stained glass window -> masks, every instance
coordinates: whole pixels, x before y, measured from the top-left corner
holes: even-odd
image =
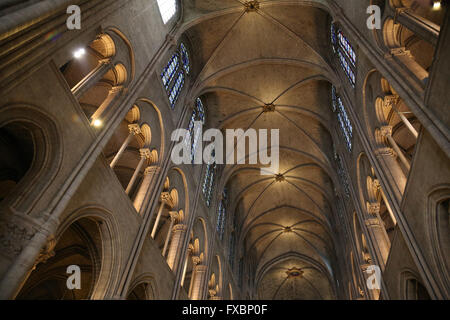
[[[175,53],[173,55],[164,69],[161,74],[161,78],[164,86],[168,95],[170,104],[172,109],[174,108],[185,82],[186,75],[188,75],[190,70],[190,64],[188,52],[184,44],[181,43],[178,51]]]
[[[340,64],[343,70],[351,84],[354,88],[356,81],[355,73],[356,63],[356,54],[352,46],[347,38],[342,31],[335,25],[331,23],[331,40],[332,46],[334,53],[338,56]]]
[[[333,85],[332,90],[333,109],[337,114],[338,119],[341,129],[341,130],[345,139],[348,150],[351,151],[352,145],[353,129],[349,118],[342,100],[340,96],[336,94],[336,90]]]
[[[331,24],[331,40],[333,51],[336,52],[337,39],[336,35],[335,26],[332,22]]]
[[[161,74],[162,81],[164,86],[165,86],[166,90],[169,90],[170,84],[177,71],[179,67],[180,62],[179,61],[179,57],[177,53],[175,53],[172,57],[167,65]]]
[[[195,128],[195,121],[201,121],[204,125],[205,121],[205,112],[203,104],[201,99],[197,97],[195,107],[192,113],[187,130],[189,131],[189,139],[186,140],[186,143],[191,146],[191,161],[193,162],[199,139],[201,138],[200,134],[201,134],[200,129],[199,127],[198,132],[194,132]]]
[[[219,237],[222,241],[223,238],[225,226],[226,217],[227,197],[227,189],[225,188],[222,193],[222,196],[220,201],[219,204],[218,212],[217,223],[216,229],[219,235]]]
[[[173,86],[169,92],[169,99],[172,109],[174,108],[177,100],[182,89],[184,84],[185,78],[184,72],[181,70],[178,74],[178,75]]]
[[[190,70],[190,64],[188,51],[186,49],[183,43],[181,43],[180,46],[181,59],[183,64],[183,66],[187,74],[189,74]]]
[[[176,11],[176,0],[157,0],[158,5],[161,16],[164,24],[165,24],[175,15]]]
[[[209,207],[211,204],[213,190],[215,177],[216,170],[217,166],[215,162],[215,159],[213,159],[215,156],[215,152],[213,151],[211,155],[212,159],[212,161],[209,163],[207,165],[205,174],[202,187],[202,191],[205,199],[206,205]]]
[[[356,64],[356,55],[353,48],[348,40],[343,33],[342,30],[339,30],[338,32],[339,44],[349,59],[353,66],[357,65]]]

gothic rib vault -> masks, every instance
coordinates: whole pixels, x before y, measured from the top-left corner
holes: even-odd
[[[185,22],[189,27],[186,34],[192,43],[193,54],[197,59],[194,88],[195,94],[203,97],[208,107],[207,127],[224,129],[229,128],[280,129],[280,170],[268,176],[261,175],[259,167],[254,165],[228,165],[223,173],[230,194],[231,212],[235,214],[234,220],[239,255],[243,256],[255,276],[252,281],[257,289],[257,296],[264,299],[327,299],[336,298],[334,285],[336,250],[333,220],[337,214],[334,205],[336,174],[334,170],[332,134],[329,130],[333,115],[330,106],[330,67],[327,62],[329,17],[323,9],[308,5],[295,5],[274,1],[261,2],[258,10],[247,10],[235,0],[212,4],[208,1],[187,1],[185,16],[192,17],[194,22]],[[276,174],[283,174],[278,180]]]

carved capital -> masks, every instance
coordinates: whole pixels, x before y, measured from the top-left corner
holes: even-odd
[[[189,243],[187,250],[188,251],[188,255],[190,255],[194,253],[194,247],[192,243]]]
[[[397,157],[397,154],[392,148],[388,147],[383,147],[385,148],[380,148],[376,150],[376,152],[378,155],[385,156],[389,156],[395,158]]]
[[[146,148],[142,148],[139,150],[141,158],[150,159],[152,155],[150,149]]]
[[[381,225],[380,226],[380,221],[376,218],[369,218],[371,219],[366,219],[365,222],[366,226],[369,227],[380,227]]]
[[[112,87],[109,91],[109,93],[111,93],[112,94],[121,92],[124,87],[122,86],[116,86]]]
[[[32,269],[34,270],[37,266],[39,263],[43,263],[47,262],[48,259],[52,258],[55,254],[54,250],[56,246],[57,242],[55,238],[53,236],[49,237],[45,247],[42,248],[36,261]]]
[[[160,201],[168,206],[172,208],[174,206],[174,202],[169,192],[162,192],[160,197]]]
[[[146,167],[144,171],[144,175],[147,175],[156,174],[160,172],[160,167],[158,166],[149,166],[147,167]]]
[[[383,106],[386,108],[392,108],[396,106],[399,102],[400,101],[400,97],[397,95],[388,95],[384,97],[383,102]]]
[[[377,202],[373,202],[371,203],[367,203],[367,209],[368,213],[374,216],[378,216],[376,215],[379,214],[380,210],[380,204]]]
[[[179,211],[170,211],[169,213],[171,220],[173,220],[175,222],[179,220],[180,216],[178,212]]]
[[[128,127],[129,132],[134,135],[137,135],[142,133],[141,129],[139,125],[134,123],[135,124],[129,124]]]
[[[383,126],[379,128],[380,132],[380,134],[384,137],[392,136],[392,126]]]
[[[406,56],[411,57],[411,54],[409,50],[407,50],[403,47],[397,47],[399,48],[394,48],[390,50],[390,54],[393,56]]]
[[[183,224],[179,224],[181,223],[177,224],[173,227],[173,232],[175,233],[179,232],[183,232],[187,230],[187,226]],[[191,244],[188,245],[191,246]],[[189,246],[188,249],[189,251]]]
[[[209,289],[209,291],[210,299],[214,299],[217,294],[217,291],[214,289]]]
[[[198,256],[193,256],[192,259],[193,265],[196,266],[200,264],[201,262],[201,258]]]

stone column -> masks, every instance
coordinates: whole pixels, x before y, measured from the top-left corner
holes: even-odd
[[[110,89],[108,95],[91,117],[91,123],[102,118],[106,118],[107,110],[110,105],[112,105],[115,100],[117,100],[121,93],[123,89],[123,86],[115,86]]]
[[[138,213],[141,209],[143,205],[145,198],[146,195],[151,186],[151,184],[155,175],[159,172],[160,168],[161,167],[155,166],[149,166],[145,169],[144,173],[144,177],[142,181],[138,191],[133,202],[134,206]]]
[[[172,229],[176,221],[179,220],[179,215],[177,211],[171,211],[169,212],[170,218],[170,223],[168,231],[162,253],[162,256],[165,257],[172,233]]]
[[[396,21],[408,28],[410,30],[419,37],[435,46],[437,46],[440,31],[440,27],[434,23],[414,13],[411,9],[407,8],[399,8],[395,11],[397,11]]]
[[[178,264],[180,257],[181,250],[183,246],[183,242],[187,230],[187,226],[183,224],[178,224],[173,227],[172,232],[172,241],[171,241],[167,257],[167,262],[169,266],[172,270],[174,270]],[[189,253],[188,251],[188,255],[189,257]]]
[[[375,186],[379,191],[385,204],[387,209],[394,224],[395,226],[397,223],[397,221],[391,207],[390,206],[388,201],[387,200],[383,190],[381,187],[381,185],[378,179],[376,179],[373,181]]]
[[[205,285],[207,276],[207,266],[205,265],[197,264],[199,265],[195,265],[193,272],[192,279],[192,286],[190,292],[190,296],[191,300],[201,300],[203,297],[203,289]]]
[[[173,205],[173,201],[171,197],[169,192],[162,192],[160,198],[161,203],[156,217],[155,223],[152,230],[151,236],[154,240],[156,233],[159,223],[160,219],[165,205],[168,205],[170,207],[174,206]]]
[[[128,126],[129,132],[129,134],[116,154],[110,165],[111,168],[114,168],[118,161],[121,157],[131,141],[132,137],[141,133],[141,130],[138,124],[129,124]]]
[[[386,54],[385,57],[386,60],[393,60],[397,63],[399,63],[405,67],[404,69],[410,73],[423,85],[425,79],[428,78],[429,74],[422,66],[415,61],[409,50],[404,47],[400,47],[396,48],[392,48],[389,53]]]
[[[405,125],[407,129],[411,132],[416,139],[418,138],[418,133],[411,123],[404,115],[402,112],[398,111],[396,107],[399,101],[400,101],[400,97],[397,95],[389,95],[384,97],[384,107],[389,108],[390,108],[395,111]]]
[[[186,276],[187,268],[189,260],[190,259],[193,252],[194,252],[194,248],[192,244],[190,243],[189,242],[188,248],[186,254],[185,262],[184,263],[182,276],[181,280],[180,285],[182,288],[184,285],[185,278]]]
[[[90,88],[95,84],[100,81],[107,72],[111,70],[112,67],[111,60],[109,58],[100,60],[99,61],[98,65],[78,83],[71,89],[72,92],[77,99],[80,99],[88,90]]]
[[[147,148],[142,148],[144,149],[140,149],[140,160],[131,178],[125,191],[127,195],[129,193],[134,185],[134,184],[145,161],[151,158],[151,153],[149,149]]]
[[[379,213],[380,209],[380,203],[372,203],[368,205],[368,209],[369,213],[373,218],[366,219],[365,223],[368,230],[374,240],[375,240],[376,246],[375,246],[378,251],[377,254],[384,264],[385,264],[387,260],[389,254],[390,248],[390,242]]]
[[[392,134],[392,126],[384,126],[380,128],[380,132],[382,136],[386,138],[391,146],[397,154],[403,164],[407,169],[409,171],[411,166],[408,160],[405,156],[403,152],[399,147],[395,140],[393,139]]]

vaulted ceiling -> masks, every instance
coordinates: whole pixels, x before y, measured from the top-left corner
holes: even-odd
[[[333,142],[331,131],[333,116],[330,106],[330,81],[334,74],[329,65],[329,18],[322,1],[263,1],[256,4],[256,10],[247,10],[243,0],[185,0],[183,26],[195,60],[193,96],[202,96],[207,107],[207,127],[224,129],[231,128],[280,129],[280,170],[272,175],[261,175],[259,165],[228,165],[224,171],[230,195],[231,214],[235,214],[236,230],[240,247],[239,256],[244,256],[244,262],[252,271],[255,297],[266,299],[335,299],[335,245],[332,225],[335,197],[334,185]],[[264,112],[264,106],[273,104],[275,108],[272,112]]]

